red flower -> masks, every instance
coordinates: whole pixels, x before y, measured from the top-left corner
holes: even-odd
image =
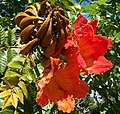
[[[66,48],[68,52],[67,53],[67,57],[66,55],[67,61],[70,58],[74,57],[75,59],[75,55],[79,63],[81,68],[81,70],[85,71],[85,72],[90,74],[91,73],[99,74],[104,72],[108,70],[112,67],[112,63],[104,58],[103,55],[110,47],[112,44],[112,40],[105,37],[106,36],[99,35],[95,35],[96,31],[97,20],[96,19],[89,22],[87,20],[84,16],[80,15],[79,15],[77,19],[75,21],[73,26],[74,30],[66,40],[65,47]]]
[[[50,100],[54,102],[58,107],[58,109],[63,111],[64,112],[71,113],[69,112],[73,111],[75,105],[75,101],[74,98],[81,98],[85,97],[88,91],[88,85],[83,81],[78,79],[79,77],[80,69],[76,60],[72,59],[72,61],[68,61],[68,63],[67,64],[63,64],[59,59],[55,59],[51,58],[51,69],[45,69],[41,76],[40,77],[37,81],[37,85],[39,90],[39,92],[37,95],[36,100],[39,106],[40,105],[45,105],[49,102],[47,101]]]

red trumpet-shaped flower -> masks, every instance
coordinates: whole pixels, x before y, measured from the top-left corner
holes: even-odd
[[[64,63],[60,61],[60,59],[51,58],[51,69],[45,69],[41,76],[40,77],[37,81],[37,84],[39,92],[37,95],[36,100],[39,106],[40,105],[46,105],[50,99],[52,101],[58,106],[58,109],[63,111],[64,112],[71,113],[69,112],[73,111],[75,105],[75,101],[74,98],[81,98],[85,97],[88,91],[88,85],[83,81],[78,79],[79,77],[80,69],[76,60],[72,59],[72,61],[68,61],[68,63],[66,64],[62,64]]]
[[[75,21],[73,26],[74,30],[66,40],[66,42],[64,46],[67,51],[66,57],[67,59],[68,60],[73,57],[77,59],[81,68],[81,70],[85,71],[88,74],[92,73],[97,74],[103,73],[104,72],[108,70],[112,67],[112,63],[104,58],[103,54],[110,48],[112,44],[112,40],[105,37],[106,36],[98,35],[94,35],[96,34],[96,30],[97,20],[91,20],[89,23],[88,21],[84,16],[80,15],[79,15],[77,19]]]

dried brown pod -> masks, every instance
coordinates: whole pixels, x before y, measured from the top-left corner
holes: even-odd
[[[23,18],[20,22],[19,26],[21,29],[22,30],[26,27],[31,24],[35,24],[35,22],[39,20],[40,22],[41,20],[41,24],[43,22],[40,17],[36,17],[32,16],[30,17],[26,16],[28,17]]]
[[[54,11],[51,11],[48,16],[39,29],[36,34],[36,36],[40,39],[42,39],[44,34],[45,34],[47,29],[49,25],[50,19],[53,12]]]
[[[47,61],[45,67],[51,64],[47,62],[50,62],[50,57],[59,57],[63,46],[64,44],[65,38],[69,36],[70,32],[70,28],[68,27],[69,23],[68,19],[64,16],[65,14],[65,13],[63,9],[58,7],[55,3],[51,2],[47,1],[49,0],[44,0],[41,4],[37,3],[34,3],[34,4],[27,7],[24,12],[20,12],[20,13],[16,15],[15,20],[16,24],[20,27],[21,31],[20,35],[21,41],[26,45],[20,50],[23,50],[19,53],[25,54],[29,54],[31,52],[30,50],[38,45],[42,48],[41,49],[39,52],[43,58],[45,63],[45,59]],[[34,40],[34,39],[38,38],[38,41]],[[23,52],[24,49],[25,52]],[[26,52],[25,50],[26,48]],[[35,43],[36,42],[38,43]],[[42,62],[43,64],[43,61]]]
[[[43,47],[47,47],[50,43],[52,36],[52,19],[51,17],[50,22],[48,28],[45,35],[44,34],[43,38],[41,42],[41,46]]]
[[[54,52],[55,54],[55,49],[57,41],[57,39],[55,38],[53,38],[50,43],[50,44],[47,48],[44,53],[45,56],[49,58],[49,57],[53,56]]]
[[[29,17],[29,15],[24,12],[21,12],[17,14],[15,18],[15,22],[17,25],[18,27],[21,21],[24,17]]]
[[[34,24],[27,26],[26,28],[22,30],[21,34],[20,32],[21,41],[25,43],[26,43],[31,40],[31,33],[32,35],[34,28],[35,30],[36,25],[32,25]]]
[[[32,40],[25,45],[20,49],[20,54],[27,55],[29,52],[30,54],[30,52],[38,41],[38,38],[36,38]]]

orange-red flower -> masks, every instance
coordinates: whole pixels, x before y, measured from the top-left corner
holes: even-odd
[[[103,56],[105,52],[109,49],[112,44],[112,40],[105,37],[101,35],[95,35],[96,33],[96,29],[97,21],[96,19],[89,22],[88,21],[84,16],[80,15],[75,21],[73,26],[74,30],[66,40],[64,47],[65,47],[65,50],[63,50],[64,57],[66,58],[67,62],[66,64],[59,59],[53,58],[51,58],[51,68],[49,68],[45,69],[43,73],[42,73],[37,81],[37,85],[39,91],[36,98],[36,102],[40,105],[42,106],[47,104],[49,100],[53,101],[58,107],[58,109],[63,111],[69,113],[74,110],[75,103],[75,99],[73,98],[81,98],[85,97],[88,91],[88,86],[85,81],[79,80],[79,75],[81,70],[82,70],[87,74],[93,73],[95,74],[99,74],[104,72],[108,70],[112,67],[112,63],[109,61]]]
[[[73,26],[74,30],[66,40],[65,47],[66,50],[67,48],[67,54],[66,56],[67,60],[70,58],[74,57],[75,59],[75,55],[78,61],[81,68],[81,70],[85,71],[88,74],[92,73],[99,74],[104,72],[108,70],[112,67],[112,63],[104,58],[103,55],[110,47],[112,44],[112,40],[105,37],[106,36],[98,35],[94,35],[96,34],[96,30],[97,20],[91,20],[89,23],[88,21],[84,16],[80,15],[79,15],[77,19],[75,21]]]
[[[58,109],[63,111],[69,113],[74,110],[75,102],[74,98],[81,98],[85,97],[88,91],[88,85],[83,81],[78,79],[79,77],[80,69],[76,60],[74,59],[70,59],[73,61],[69,61],[67,62],[69,63],[65,64],[59,59],[51,58],[51,69],[45,69],[41,76],[40,77],[37,81],[37,85],[39,90],[39,92],[37,95],[36,100],[39,106],[40,105],[46,105],[50,99],[52,101],[58,106]]]

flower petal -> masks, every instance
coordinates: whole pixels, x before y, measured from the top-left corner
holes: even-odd
[[[88,67],[92,66],[94,61],[98,59],[98,57],[102,55],[108,50],[112,43],[111,44],[111,39],[109,39],[103,36],[99,35],[96,36],[91,39],[89,39],[89,36],[83,37],[79,40],[78,44],[80,53],[86,63]]]
[[[94,61],[94,63],[92,67],[90,68],[88,68],[88,70],[89,74],[93,73],[96,74],[100,74],[104,72],[105,72],[111,68],[112,68],[112,64],[110,60],[109,62],[104,56],[101,56],[97,59],[99,60]]]
[[[89,36],[89,39],[93,37],[94,37],[94,30],[92,26],[88,24],[86,24],[86,25],[82,27],[77,29],[77,30],[74,31],[75,35],[77,35],[78,38],[86,36]]]
[[[43,73],[41,74],[36,83],[37,83],[38,89],[39,90],[43,89],[46,85],[47,84],[49,83],[53,75],[53,72],[49,69],[45,69]]]
[[[79,15],[75,21],[74,20],[74,25],[73,26],[74,30],[75,30],[85,25],[85,23],[86,25],[88,21],[83,15]]]
[[[38,105],[43,106],[47,104],[48,103],[48,99],[47,96],[44,95],[43,90],[40,90],[36,97],[36,101]]]
[[[75,105],[75,101],[73,97],[74,96],[69,96],[69,94],[67,98],[64,98],[58,101],[57,102],[56,104],[58,105],[58,109],[63,111],[64,112],[70,113],[70,112],[74,110]]]
[[[88,22],[89,26],[90,24],[94,30],[94,34],[96,34],[96,28],[98,21],[97,19],[93,19],[95,20],[90,20],[92,21]]]

